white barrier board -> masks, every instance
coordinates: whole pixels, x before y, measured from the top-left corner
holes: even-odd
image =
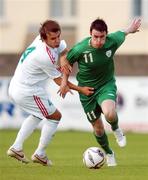
[[[142,132],[148,132],[148,77],[117,77],[118,95],[118,112],[120,125],[125,131]],[[49,82],[47,85],[47,90],[49,91],[49,95],[51,99],[55,106],[59,109],[63,116],[58,128],[60,130],[81,130],[88,131],[92,130],[91,126],[88,122],[80,103],[78,93],[73,91],[74,95],[68,94],[66,95],[65,99],[63,99],[57,95],[58,87],[54,82]],[[7,90],[10,78],[0,78],[0,129],[5,128],[19,128],[26,116],[26,114],[10,101],[7,94]],[[110,131],[110,127],[104,120],[105,126],[108,131]],[[73,78],[70,80],[76,84],[77,84],[76,80]]]

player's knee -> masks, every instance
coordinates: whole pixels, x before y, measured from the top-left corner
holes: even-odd
[[[59,120],[59,122],[62,117],[62,113],[61,115],[60,111],[56,117],[56,120]]]
[[[57,109],[53,114],[49,115],[46,116],[46,119],[51,119],[60,121],[61,117],[62,119],[62,115]]]
[[[108,111],[104,112],[104,115],[106,119],[107,120],[111,122],[114,121],[115,117],[116,117],[116,113],[112,110],[113,111]]]

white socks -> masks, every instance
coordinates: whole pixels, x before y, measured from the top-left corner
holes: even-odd
[[[47,121],[46,119],[42,127],[40,140],[39,143],[38,147],[35,152],[34,154],[38,154],[40,156],[45,156],[45,150],[51,140],[53,136],[56,131],[57,127],[59,123],[60,122],[56,120],[52,120],[48,119]]]
[[[35,152],[34,154],[38,154],[40,156],[45,156],[45,150],[52,138],[57,129],[59,122],[60,121],[56,120],[45,119],[42,127],[40,139],[38,147]],[[41,121],[42,120],[34,116],[30,115],[27,119],[25,119],[18,133],[15,141],[11,147],[12,148],[16,148],[14,149],[18,150],[18,151],[23,149],[23,144],[25,140],[29,137],[37,126]]]
[[[21,128],[18,133],[16,139],[14,143],[11,147],[15,148],[17,151],[18,149],[18,151],[23,149],[23,144],[25,140],[26,139],[31,135],[34,130],[41,121],[42,120],[34,116],[30,115],[27,119],[25,119],[21,127]]]

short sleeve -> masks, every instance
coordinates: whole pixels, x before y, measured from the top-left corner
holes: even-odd
[[[61,72],[58,70],[56,62],[55,65],[47,54],[47,51],[45,54],[45,49],[42,49],[42,51],[38,51],[37,57],[35,62],[37,67],[42,70],[38,70],[38,75],[46,76],[47,75],[50,78],[53,79],[58,77],[61,76]],[[43,75],[45,73],[46,75]],[[43,73],[41,72],[45,72]]]
[[[74,48],[73,48],[68,52],[67,59],[68,60],[70,64],[74,64],[77,60],[78,61],[79,56],[79,52],[75,46]]]
[[[115,40],[115,42],[117,45],[118,48],[125,40],[125,35],[126,37],[125,32],[121,31],[116,31],[118,32],[110,33],[109,36],[114,42]]]
[[[67,45],[65,41],[66,40],[61,40],[60,45],[58,48],[58,52],[60,53],[64,51],[67,47]]]
[[[49,67],[47,66],[45,67],[44,68],[44,72],[52,79],[53,79],[57,78],[61,76],[61,72],[57,69],[53,67]]]

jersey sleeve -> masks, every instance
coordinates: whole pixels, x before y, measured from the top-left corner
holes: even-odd
[[[42,69],[43,73],[44,71],[46,75],[47,74],[49,78],[53,79],[61,76],[61,72],[58,70],[57,65],[52,63],[53,62],[42,53],[41,53],[37,55],[39,56],[38,57],[36,63],[39,68]],[[40,73],[39,74],[40,76]]]
[[[75,46],[74,48],[70,49],[69,53],[68,51],[67,60],[68,60],[70,64],[74,64],[77,60],[78,61],[79,56],[79,52]]]
[[[53,67],[45,66],[43,70],[51,79],[57,78],[61,76],[61,72],[57,69],[59,68]]]
[[[66,40],[61,40],[60,45],[58,49],[59,54],[60,53],[64,51],[67,47],[67,45],[65,41]]]
[[[117,49],[120,45],[121,47],[121,45],[125,40],[125,36],[126,36],[124,32],[120,31],[119,31],[109,34],[109,36],[114,42],[115,40],[116,45],[117,43]]]

